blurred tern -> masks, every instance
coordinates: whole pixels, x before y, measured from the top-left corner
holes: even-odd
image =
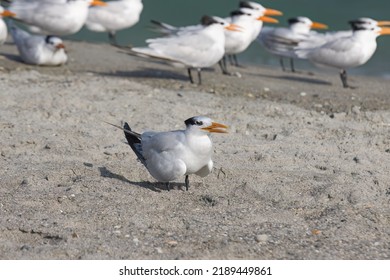
[[[35,65],[56,66],[64,64],[67,62],[67,55],[65,52],[63,41],[60,38],[48,35],[49,36],[33,35],[17,27],[11,23],[10,26],[10,32],[17,47],[19,52],[22,59],[25,63]]]
[[[128,28],[134,25],[139,21],[140,15],[143,9],[142,0],[118,0],[106,2],[107,6],[97,6],[89,8],[88,17],[86,23],[86,27],[90,30],[96,32],[108,32],[110,41],[112,44],[117,45],[117,43],[115,35],[117,31]]]
[[[132,48],[133,54],[144,57],[156,58],[171,64],[176,67],[187,67],[189,78],[192,84],[194,82],[190,71],[195,68],[198,73],[198,80],[201,85],[201,70],[206,67],[210,67],[217,63],[223,56],[225,52],[224,48],[225,42],[225,38],[224,29],[236,31],[240,31],[240,27],[234,24],[230,24],[224,20],[217,17],[203,16],[201,22],[203,28],[187,31],[182,31],[173,36],[146,40],[148,47],[136,48]]]
[[[260,20],[260,24],[258,21],[252,28],[252,34],[251,38],[253,42],[258,36],[261,31],[263,26],[263,22],[278,23],[278,21],[274,19],[270,18],[266,18],[266,16],[282,16],[283,14],[281,11],[273,9],[266,8],[264,7],[260,4],[256,2],[246,1],[240,1],[239,6],[241,8],[246,8],[251,9],[258,12],[260,17],[261,15],[263,18],[264,19],[269,19],[267,20]]]
[[[3,19],[3,17],[13,17],[16,15],[0,6],[0,45],[4,44],[4,43],[6,40],[8,35],[7,28],[7,27]]]
[[[254,30],[258,33],[261,29],[264,21],[265,22],[275,23],[279,22],[275,19],[265,16],[265,14],[281,15],[282,13],[276,10],[271,10],[267,9],[257,10],[245,8],[240,8],[240,9],[231,13],[230,22],[242,28],[241,32],[233,32],[225,31],[225,55],[219,64],[224,75],[225,74],[230,74],[227,70],[226,61],[225,57],[229,55],[234,55],[236,67],[238,63],[235,55],[245,51],[254,40],[253,36]]]
[[[227,133],[227,126],[219,123],[213,122],[210,118],[202,116],[197,116],[185,120],[186,129],[164,132],[145,132],[141,134],[132,131],[127,122],[123,127],[112,125],[123,130],[128,143],[140,161],[157,181],[167,183],[167,188],[169,191],[169,183],[185,175],[185,185],[187,191],[189,186],[189,175],[194,174],[203,177],[207,176],[212,170],[213,166],[213,162],[211,158],[213,150],[212,147],[212,142],[209,136],[210,133]]]
[[[258,42],[263,45],[266,50],[273,54],[280,56],[280,64],[284,72],[285,70],[283,59],[285,57],[290,58],[291,71],[295,72],[293,60],[296,56],[294,52],[294,49],[301,41],[306,40],[311,36],[315,36],[316,32],[310,30],[313,28],[322,29],[326,29],[327,25],[320,23],[311,21],[308,17],[298,17],[288,19],[289,28],[277,27],[264,27],[257,38]]]
[[[15,18],[28,25],[31,31],[35,33],[50,35],[62,36],[74,34],[80,30],[86,21],[88,14],[88,7],[91,5],[106,5],[105,2],[98,0],[13,0],[9,6],[9,10],[17,15]]]
[[[353,33],[348,36],[338,38],[319,46],[314,43],[314,46],[310,46],[310,40],[306,42],[304,41],[299,44],[295,51],[299,58],[307,59],[316,64],[332,67],[340,69],[340,76],[344,88],[348,88],[346,69],[357,67],[366,63],[372,56],[374,54],[377,47],[376,38],[381,35],[390,34],[390,28],[382,27],[380,26],[390,25],[390,21],[378,21],[368,18],[361,18],[356,20],[350,21]]]

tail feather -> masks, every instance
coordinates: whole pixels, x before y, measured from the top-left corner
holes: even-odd
[[[146,163],[145,159],[142,154],[141,136],[138,134],[133,132],[127,122],[125,122],[123,129],[126,139],[128,143],[134,152],[137,156],[140,161],[145,165]]]
[[[155,31],[164,35],[172,35],[176,33],[177,32],[177,28],[173,26],[159,21],[153,20],[151,20],[151,22],[153,25],[154,31]]]

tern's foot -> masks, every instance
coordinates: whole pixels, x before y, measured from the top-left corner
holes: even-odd
[[[114,43],[111,43],[111,45],[117,48],[122,49],[127,49],[131,50],[133,47],[131,44],[124,46]]]
[[[246,67],[246,66],[239,64],[234,64],[234,66],[238,68],[242,68],[245,69]]]

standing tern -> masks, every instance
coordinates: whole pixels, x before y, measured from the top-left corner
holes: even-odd
[[[203,177],[207,176],[211,172],[213,167],[212,154],[212,142],[209,136],[212,133],[227,133],[227,126],[219,123],[213,122],[210,118],[202,116],[197,116],[189,118],[185,121],[186,129],[164,132],[155,132],[151,131],[140,134],[132,131],[127,122],[123,127],[112,125],[123,130],[128,143],[138,158],[156,180],[160,182],[165,182],[169,191],[169,183],[185,175],[185,185],[187,191],[189,186],[189,175],[194,174]]]
[[[296,56],[294,52],[294,49],[301,41],[306,40],[311,36],[315,36],[317,33],[310,30],[314,28],[321,29],[326,29],[327,25],[321,23],[315,22],[306,17],[299,16],[299,17],[292,18],[288,19],[289,28],[279,27],[264,27],[257,38],[258,41],[267,51],[280,57],[280,64],[284,72],[285,70],[283,59],[285,57],[290,58],[291,71],[295,72],[293,60]]]
[[[67,56],[63,42],[60,38],[49,35],[45,36],[37,35],[33,35],[21,29],[10,23],[10,32],[16,45],[22,59],[25,63],[34,65],[57,66],[65,64],[67,61]]]
[[[35,33],[50,35],[62,36],[74,34],[80,30],[86,21],[88,14],[88,7],[91,5],[97,5],[104,6],[106,4],[100,0],[13,0],[9,6],[9,10],[17,15],[15,18],[28,25],[31,31]]]
[[[117,45],[116,36],[116,31],[128,28],[134,25],[139,21],[140,15],[143,9],[143,5],[142,0],[117,0],[113,1],[106,2],[107,6],[95,6],[89,8],[88,17],[86,22],[86,26],[89,30],[97,32],[108,32],[109,37],[111,44]]]
[[[261,31],[263,26],[263,22],[277,23],[278,21],[276,19],[265,17],[268,16],[280,16],[284,14],[281,11],[273,9],[266,8],[260,4],[256,2],[248,1],[240,1],[239,6],[240,9],[244,8],[245,9],[250,9],[260,17],[264,18],[254,22],[248,29],[251,33],[250,38],[250,42],[253,42],[257,37]],[[236,54],[229,54],[228,57],[231,63],[236,66],[240,66],[239,65]],[[229,21],[233,21],[232,16]]]
[[[135,55],[160,59],[177,67],[187,67],[190,82],[194,83],[191,73],[191,69],[196,69],[198,73],[198,80],[201,85],[201,72],[202,68],[210,67],[217,63],[223,56],[225,52],[224,48],[225,42],[225,38],[224,29],[236,31],[241,31],[239,26],[234,24],[230,24],[221,18],[207,16],[203,16],[201,20],[202,28],[188,31],[187,30],[179,32],[175,35],[167,37],[152,39],[147,39],[148,47],[133,48],[132,50]]]
[[[235,55],[245,51],[254,40],[253,35],[254,30],[260,31],[263,24],[263,22],[277,23],[278,21],[275,19],[265,16],[265,14],[269,14],[280,15],[281,12],[274,10],[266,10],[268,9],[257,10],[245,8],[240,8],[240,9],[231,13],[230,22],[241,27],[243,32],[231,32],[225,31],[225,55],[219,64],[224,75],[225,74],[231,74],[227,71],[226,60],[225,56],[234,55],[236,66],[239,66]]]
[[[310,41],[304,41],[299,44],[295,51],[299,58],[307,59],[316,64],[340,69],[340,77],[344,88],[348,88],[347,75],[346,69],[348,69],[360,66],[366,63],[372,56],[374,54],[377,47],[376,38],[381,35],[390,35],[390,28],[380,26],[390,25],[390,21],[378,21],[368,18],[360,18],[349,22],[351,24],[353,33],[349,36],[338,38],[319,46],[314,44],[316,46],[310,46]]]
[[[3,19],[3,17],[13,17],[16,15],[0,6],[0,45],[4,44],[4,43],[6,40],[8,35],[7,28],[7,27]]]

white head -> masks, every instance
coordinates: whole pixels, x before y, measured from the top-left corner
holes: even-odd
[[[185,122],[186,128],[188,131],[200,133],[227,133],[227,126],[223,124],[217,123],[212,121],[210,118],[202,116],[197,116],[189,118]]]
[[[354,32],[361,31],[369,31],[374,32],[377,36],[382,35],[389,35],[390,33],[390,28],[381,26],[388,26],[390,25],[390,21],[377,21],[370,18],[367,18],[363,17],[356,20],[349,21]]]
[[[221,26],[225,29],[232,31],[240,31],[241,27],[238,26],[234,24],[232,24],[221,18],[216,16],[211,17],[207,15],[206,15],[201,18],[201,24],[206,27],[209,26],[215,25],[219,25]]]
[[[292,18],[288,19],[288,23],[291,30],[295,32],[303,34],[307,34],[309,33],[311,29],[326,29],[327,25],[321,23],[315,22],[306,17],[299,16],[299,17]]]
[[[65,49],[65,47],[63,43],[62,39],[59,38],[54,36],[46,36],[45,38],[45,42],[47,47],[54,52]]]
[[[264,7],[260,4],[256,2],[246,1],[240,1],[239,6],[241,8],[247,8],[255,10],[262,11],[266,9],[265,7]]]
[[[284,14],[281,11],[273,9],[266,8],[259,4],[259,3],[248,1],[242,1],[238,4],[240,8],[244,8],[251,9],[260,13],[261,16],[280,16]]]

